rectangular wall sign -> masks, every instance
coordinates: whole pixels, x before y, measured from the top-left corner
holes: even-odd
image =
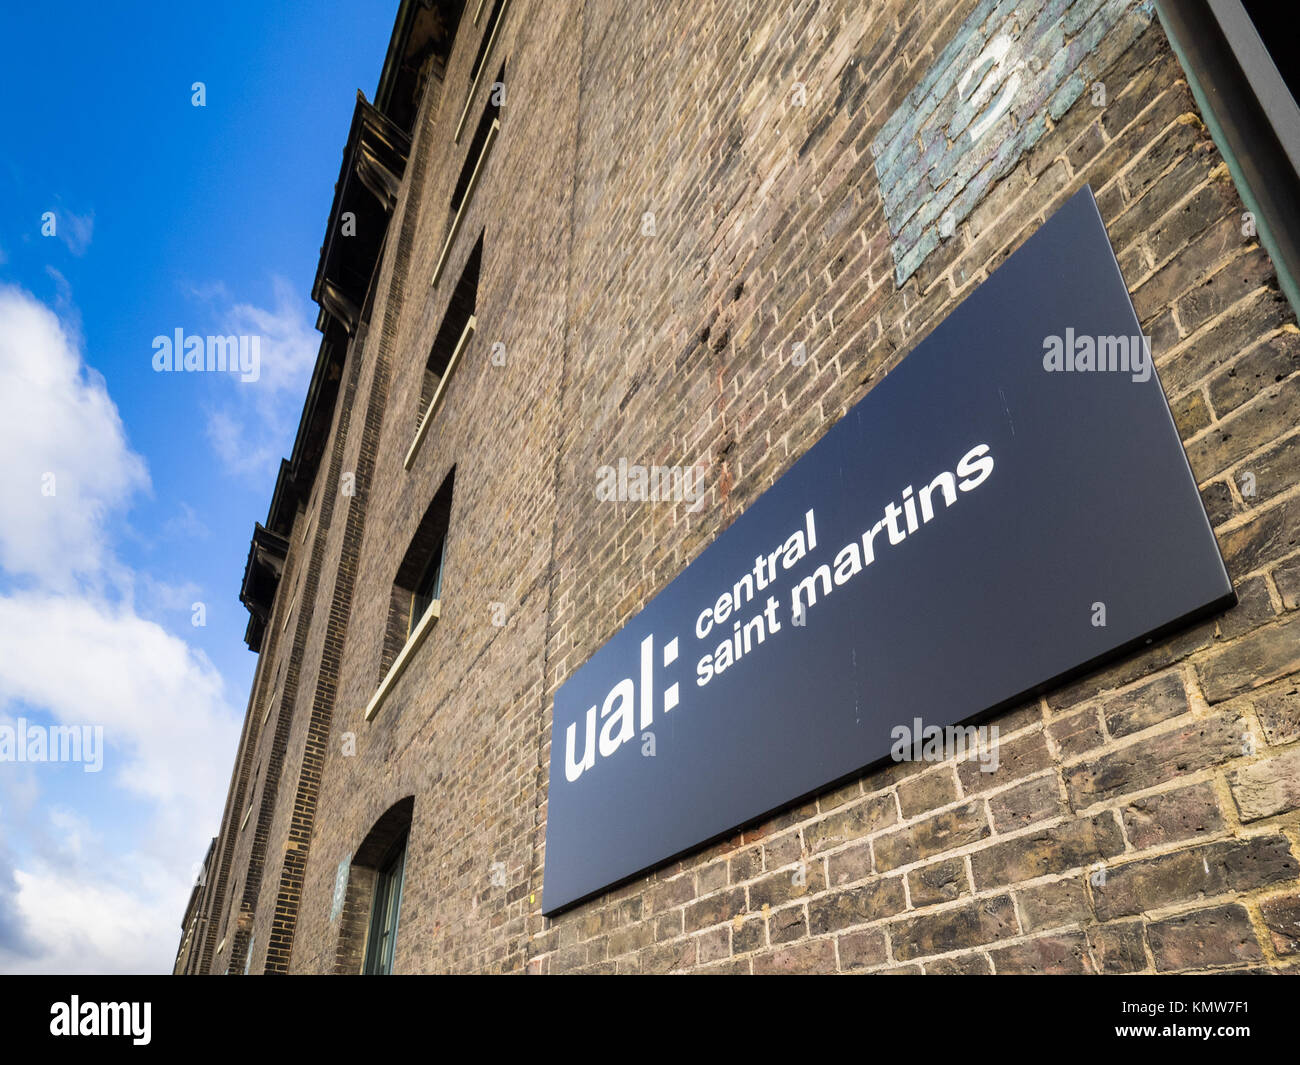
[[[559,689],[554,700],[543,909],[548,915],[889,758],[897,725],[951,727],[1012,703],[1236,600],[1091,190],[1084,187],[689,566]]]

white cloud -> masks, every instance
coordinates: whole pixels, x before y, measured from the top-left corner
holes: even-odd
[[[220,316],[219,331],[224,335],[260,336],[260,377],[253,383],[231,378],[229,398],[208,411],[207,436],[231,469],[263,478],[291,445],[301,411],[302,398],[321,342],[310,313],[311,307],[284,278],[272,278],[273,310],[246,303],[236,303]],[[193,293],[223,291],[209,286],[203,290],[192,288]]]
[[[302,300],[295,288],[284,278],[274,277],[272,283],[275,306],[271,311],[246,303],[235,304],[229,312],[227,331],[239,334],[262,336],[262,369],[260,381],[266,386],[264,390],[276,393],[290,391],[300,397],[305,377],[314,364],[320,341],[320,335],[307,315],[311,305]]]
[[[43,585],[69,589],[77,576],[98,576],[108,563],[104,524],[136,492],[150,486],[145,463],[127,444],[121,420],[100,375],[84,366],[71,336],[55,314],[21,289],[0,285],[0,454],[7,456],[0,466],[0,566],[10,574],[34,577]]]
[[[136,868],[126,888],[105,878],[105,871],[78,867],[70,871],[39,861],[30,868],[12,873],[16,888],[10,897],[25,920],[14,950],[7,951],[0,944],[0,965],[6,972],[26,974],[118,974],[169,972],[180,937],[180,920],[190,888],[184,882],[155,868]]]
[[[193,616],[196,604],[208,609],[203,592],[199,585],[192,581],[172,582],[159,580],[146,573],[137,571],[134,575],[133,600],[139,612],[151,617],[182,613],[194,628]],[[222,603],[228,609],[243,609],[236,603],[233,608],[228,604]]]
[[[231,297],[228,287],[224,282],[216,281],[197,283],[185,281],[178,285],[179,290],[184,294],[200,302],[206,303],[229,302]]]
[[[284,450],[276,441],[284,434],[271,430],[272,422],[260,419],[254,412],[244,413],[231,408],[209,409],[207,416],[206,435],[215,452],[222,456],[224,468],[243,474],[265,476],[267,471],[276,469]]]
[[[106,748],[104,771],[132,792],[163,804],[169,817],[213,820],[220,813],[212,808],[211,797],[223,793],[235,740],[234,720],[223,698],[223,679],[205,655],[128,608],[81,597],[20,592],[0,600],[0,706],[19,702],[47,710],[61,724],[103,726]]]
[[[19,888],[12,858],[7,852],[0,837],[0,971],[6,970],[15,959],[29,959],[36,955],[35,946],[32,942],[18,904]],[[12,812],[5,809],[6,814],[12,818]],[[0,803],[0,809],[4,809],[4,805]]]
[[[223,679],[206,656],[134,609],[134,587],[163,587],[119,561],[110,540],[111,523],[149,483],[144,461],[131,449],[104,380],[81,359],[75,311],[61,295],[62,318],[20,289],[0,286],[0,445],[7,457],[0,470],[0,568],[11,580],[0,597],[0,719],[40,711],[62,724],[103,725],[105,746],[103,772],[82,777],[75,766],[56,770],[79,774],[76,788],[66,778],[6,763],[0,782],[0,972],[167,972],[174,956],[192,868],[220,814],[241,715],[225,702]],[[49,780],[68,788],[57,804],[41,789]],[[54,495],[42,494],[42,475],[54,473]],[[115,832],[120,844],[110,849],[100,839]],[[67,806],[78,795],[81,808]]]
[[[161,532],[164,537],[188,540],[206,540],[210,535],[210,530],[190,504],[182,501],[178,506],[178,513],[164,522]]]
[[[94,214],[93,210],[85,215],[78,215],[66,210],[61,210],[56,213],[56,233],[73,255],[79,257],[85,254],[93,239]]]

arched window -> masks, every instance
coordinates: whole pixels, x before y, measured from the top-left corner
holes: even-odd
[[[378,819],[357,850],[351,862],[341,916],[341,924],[335,964],[335,973],[392,974],[399,932],[403,880],[414,798],[409,795],[393,805]]]
[[[400,910],[407,841],[405,834],[393,846],[376,873],[363,973],[371,975],[387,975],[392,974]]]

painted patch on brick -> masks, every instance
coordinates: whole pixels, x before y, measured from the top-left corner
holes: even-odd
[[[351,862],[350,857],[344,857],[337,866],[329,919],[331,923],[335,922],[341,914],[345,900]]]
[[[975,10],[874,139],[872,149],[890,231],[897,283],[901,286],[970,213],[995,182],[1006,175],[1047,130],[1049,121],[1057,121],[1149,24],[1153,16],[1151,0],[981,0]]]

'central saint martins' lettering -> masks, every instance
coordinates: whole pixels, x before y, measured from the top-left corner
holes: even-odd
[[[826,597],[872,565],[884,544],[897,545],[935,519],[939,500],[945,509],[954,505],[960,495],[975,490],[989,478],[995,465],[989,444],[977,444],[960,457],[954,471],[942,471],[915,492],[910,484],[901,493],[901,502],[888,501],[881,518],[838,551],[831,562],[818,565],[790,588],[790,619],[795,627],[806,625],[807,613]],[[712,632],[723,637],[714,650],[698,660],[695,683],[702,688],[750,653],[759,644],[783,629],[776,615],[780,600],[769,593],[765,605],[748,621],[736,616],[730,634],[717,631],[728,619],[753,601],[757,592],[775,588],[779,572],[793,569],[818,547],[815,510],[806,511],[803,525],[770,554],[757,556],[754,567],[695,618],[695,638],[705,640]],[[571,783],[596,764],[597,755],[605,759],[653,725],[655,708],[654,635],[641,640],[639,686],[630,676],[617,681],[600,705],[587,708],[584,722],[570,722],[565,732],[565,777]],[[663,712],[670,712],[680,702],[677,683],[663,690]],[[663,647],[663,666],[669,666],[679,656],[676,636]],[[577,752],[579,724],[585,724],[582,751]]]

